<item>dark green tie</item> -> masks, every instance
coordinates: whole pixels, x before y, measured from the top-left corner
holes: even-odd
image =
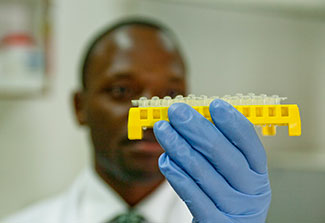
[[[144,217],[134,212],[126,212],[128,213],[121,214],[117,216],[108,222],[109,223],[148,223],[150,222],[146,221]]]

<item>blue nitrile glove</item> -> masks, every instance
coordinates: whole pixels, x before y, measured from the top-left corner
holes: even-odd
[[[162,172],[177,193],[187,205],[193,216],[193,222],[206,223],[261,223],[265,222],[271,198],[271,191],[268,176],[266,154],[252,124],[239,112],[229,104],[221,100],[215,100],[210,105],[210,113],[214,123],[210,122],[188,105],[180,103],[174,104],[167,110],[170,122],[160,121],[155,124],[154,131],[157,139],[166,152],[159,158],[159,166]]]

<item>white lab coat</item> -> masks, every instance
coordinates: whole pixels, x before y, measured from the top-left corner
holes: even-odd
[[[127,207],[126,203],[110,188],[104,182],[95,172],[92,168],[86,168],[69,189],[65,193],[53,198],[39,203],[31,207],[26,209],[21,212],[1,221],[0,223],[103,223],[126,211]],[[151,195],[136,206],[137,212],[141,214],[151,223],[191,223],[192,217],[185,204],[179,198],[166,181]]]

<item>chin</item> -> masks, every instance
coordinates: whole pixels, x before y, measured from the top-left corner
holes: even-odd
[[[135,150],[131,147],[120,147],[117,154],[114,158],[108,156],[104,153],[97,153],[96,162],[102,170],[106,173],[107,177],[111,177],[117,180],[127,182],[132,182],[136,181],[141,182],[146,182],[151,181],[160,180],[164,178],[159,169],[158,164],[158,159],[163,151],[151,153],[152,152],[146,152]]]
[[[129,172],[129,176],[132,181],[135,182],[148,182],[160,180],[164,177],[159,170],[157,171],[151,171],[153,172],[147,171],[135,171]]]

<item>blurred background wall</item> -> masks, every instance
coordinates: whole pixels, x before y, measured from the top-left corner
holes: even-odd
[[[75,123],[71,103],[71,93],[78,85],[78,68],[81,54],[88,40],[103,27],[126,15],[139,15],[157,19],[171,27],[176,33],[186,54],[190,68],[190,80],[191,92],[196,94],[217,95],[254,92],[287,96],[289,103],[297,103],[301,110],[303,133],[302,137],[287,137],[287,128],[279,128],[277,137],[262,137],[268,156],[273,196],[268,221],[279,223],[316,223],[325,222],[325,214],[323,210],[325,202],[325,194],[322,189],[325,185],[325,118],[324,91],[325,75],[325,6],[321,1],[313,0],[308,3],[301,1],[276,1],[272,3],[230,1],[138,0],[85,1],[69,0],[52,0],[54,32],[54,72],[50,90],[46,95],[28,99],[0,99],[0,217],[20,209],[35,201],[57,193],[67,187],[82,167],[89,163],[91,154],[87,130],[79,128]]]

